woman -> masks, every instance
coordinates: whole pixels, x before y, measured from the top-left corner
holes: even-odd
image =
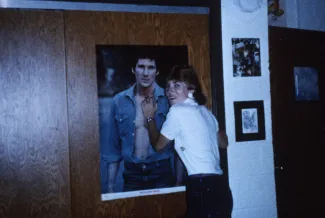
[[[212,113],[204,106],[206,99],[203,94],[195,69],[191,66],[175,66],[171,72],[167,79],[166,94],[171,106],[165,122],[159,134],[154,118],[157,107],[153,97],[147,97],[142,103],[143,115],[147,118],[147,126],[151,143],[157,152],[162,151],[171,140],[175,140],[175,149],[179,155],[185,166],[189,175],[186,187],[187,201],[187,217],[194,217],[198,218],[209,217],[231,217],[232,203],[231,192],[226,179],[222,176],[223,172],[220,166],[220,160],[218,147],[226,148],[228,143],[226,134],[218,133],[218,122]]]

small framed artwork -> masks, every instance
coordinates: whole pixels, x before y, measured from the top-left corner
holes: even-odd
[[[318,77],[319,73],[317,69],[312,67],[301,67],[296,66],[294,69],[295,92],[295,100],[298,101],[318,101],[319,99],[319,86]]]
[[[235,121],[236,139],[237,142],[243,141],[264,140],[265,138],[265,126],[264,109],[264,105],[263,101],[242,101],[238,102],[234,102]]]
[[[233,68],[233,76],[236,77],[248,77],[261,76],[261,67],[260,44],[260,40],[257,38],[232,38],[232,46]]]

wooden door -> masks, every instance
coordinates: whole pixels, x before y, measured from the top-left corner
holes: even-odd
[[[63,16],[63,12],[55,11],[27,10],[0,9],[0,153],[0,217],[49,218],[69,218],[71,214],[70,195],[68,135],[65,62]]]
[[[204,92],[210,97],[207,105],[211,106],[211,93],[208,21],[208,15],[165,14],[108,12],[96,12],[66,11],[65,16],[65,34],[67,57],[68,94],[70,149],[71,170],[72,210],[73,217],[94,217],[125,217],[129,218],[136,217],[149,217],[182,217],[185,212],[185,192],[178,193],[131,198],[102,202],[100,197],[99,162],[99,144],[98,111],[96,72],[96,56],[95,45],[106,45],[188,45],[189,61],[199,70]]]
[[[278,213],[278,218],[320,217],[322,205],[321,204],[324,192],[324,180],[322,175],[324,162],[324,158],[321,149],[325,144],[324,138],[325,132],[324,118],[325,80],[325,33],[282,28],[270,27],[269,31],[270,47],[270,62],[271,84],[273,133],[275,160],[275,171]],[[295,96],[297,91],[295,84],[294,69],[295,66],[308,67],[312,67],[319,72],[319,101],[297,101]]]

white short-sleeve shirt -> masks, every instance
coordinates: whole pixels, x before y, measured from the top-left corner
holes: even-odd
[[[175,140],[175,149],[184,163],[189,175],[207,173],[223,174],[223,172],[220,166],[220,159],[217,139],[218,123],[214,115],[203,105],[198,105],[194,100],[188,99],[183,103],[173,105],[168,112],[166,120],[161,129],[161,134],[170,140]]]

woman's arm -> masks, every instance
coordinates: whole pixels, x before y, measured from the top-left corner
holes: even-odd
[[[171,141],[163,135],[158,131],[156,123],[154,119],[156,111],[157,111],[157,105],[153,96],[151,97],[147,97],[143,100],[141,104],[142,110],[144,116],[147,121],[147,127],[149,135],[150,142],[155,151],[160,152],[158,151],[162,151],[167,145]]]
[[[171,141],[163,135],[159,133],[158,129],[157,128],[155,120],[151,118],[150,118],[148,119],[147,120],[147,125],[150,141],[151,144],[155,151],[159,152],[163,150],[168,144]]]

